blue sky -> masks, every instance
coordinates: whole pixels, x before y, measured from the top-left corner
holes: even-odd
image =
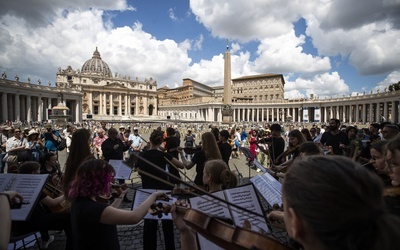
[[[85,61],[90,59],[97,45],[103,60],[110,66],[113,74],[126,75],[143,80],[151,77],[157,81],[159,87],[166,86],[173,88],[181,85],[184,77],[212,86],[223,85],[223,56],[228,38],[232,56],[232,77],[271,73],[283,74],[285,79],[285,98],[290,99],[307,97],[311,94],[321,97],[361,93],[384,88],[400,81],[400,0],[281,0],[278,5],[276,0],[185,0],[143,0],[137,1],[115,0],[57,1],[38,0],[0,1],[0,71],[6,71],[10,80],[17,74],[22,81],[29,76],[35,83],[39,78],[43,82],[55,82],[55,75],[58,67],[65,69],[69,64],[75,69],[80,69]],[[25,7],[29,1],[30,8]]]

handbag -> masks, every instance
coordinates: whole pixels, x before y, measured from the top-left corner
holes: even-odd
[[[66,147],[66,139],[64,138],[60,138],[57,142],[57,150],[60,151],[64,150]]]
[[[16,154],[11,154],[13,155],[8,154],[3,158],[3,162],[8,163],[17,163],[18,161],[18,155]]]

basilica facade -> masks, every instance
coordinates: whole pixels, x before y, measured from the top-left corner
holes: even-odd
[[[141,81],[137,79],[131,79],[130,76],[113,75],[107,63],[103,61],[98,50],[96,48],[91,59],[87,60],[83,65],[81,69],[73,69],[70,65],[65,69],[59,68],[57,72],[56,85],[58,89],[66,90],[67,89],[75,89],[81,91],[82,95],[82,120],[88,119],[110,121],[131,121],[143,117],[149,117],[157,114],[157,82],[151,78]]]

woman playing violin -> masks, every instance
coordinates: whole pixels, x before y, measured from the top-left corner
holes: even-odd
[[[182,151],[180,149],[181,159],[183,164],[186,169],[190,169],[196,165],[196,176],[194,182],[197,185],[203,185],[203,175],[204,165],[207,160],[214,159],[222,159],[221,154],[217,145],[214,135],[210,132],[206,132],[202,135],[201,146],[201,150],[196,152],[191,160],[187,160],[184,156]]]
[[[206,187],[208,192],[212,193],[213,192],[220,191],[227,188],[231,188],[236,187],[238,183],[237,176],[233,172],[229,170],[227,164],[222,160],[210,160],[205,163],[203,174],[203,183]]]
[[[109,250],[120,249],[116,225],[131,224],[139,223],[147,213],[151,205],[159,198],[164,198],[167,196],[162,192],[155,192],[140,205],[132,210],[124,210],[116,208],[105,203],[97,202],[95,197],[109,195],[111,184],[114,180],[115,171],[112,166],[103,160],[96,159],[92,160],[84,161],[78,168],[76,176],[71,183],[68,197],[72,200],[71,213],[71,222],[74,241],[74,249],[100,249]],[[122,193],[116,200],[121,203],[124,193]]]
[[[295,129],[295,130],[290,131],[288,135],[289,139],[289,146],[277,159],[278,162],[282,160],[284,161],[283,163],[277,166],[272,166],[272,170],[275,170],[279,172],[282,171],[291,165],[293,162],[300,154],[299,148],[306,140],[303,135],[299,130]]]

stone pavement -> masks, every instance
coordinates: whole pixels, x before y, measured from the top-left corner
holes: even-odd
[[[121,249],[143,249],[143,221],[136,225],[121,225],[117,226]],[[237,168],[237,169],[243,177],[240,180],[242,184],[248,182],[249,176],[251,177],[257,174],[256,171],[248,167],[242,154],[241,159],[230,159],[230,168],[234,171],[236,171],[234,164]],[[65,248],[65,244],[66,238],[63,232],[53,232],[52,230],[51,234],[55,236],[55,240],[48,247],[49,250],[61,250]],[[137,174],[137,172],[133,172],[131,177],[132,179],[127,181],[128,185],[132,185],[136,188],[140,188],[141,184],[141,180]],[[156,249],[165,249],[163,239],[162,227],[160,225],[158,232],[157,242],[158,248]],[[180,249],[180,242],[179,231],[175,230],[175,243],[176,249]],[[62,167],[63,167],[66,159],[66,152],[59,152],[59,160]],[[186,170],[186,174],[190,179],[194,179],[195,173],[195,167],[190,170]],[[123,202],[121,208],[129,210],[131,209],[132,204],[130,203]],[[135,190],[131,189],[128,193],[128,197],[133,200]],[[279,232],[278,233],[277,237],[281,238],[284,242],[286,239],[285,235]],[[39,249],[37,245],[31,247],[27,249]],[[265,208],[268,205],[263,204]]]

